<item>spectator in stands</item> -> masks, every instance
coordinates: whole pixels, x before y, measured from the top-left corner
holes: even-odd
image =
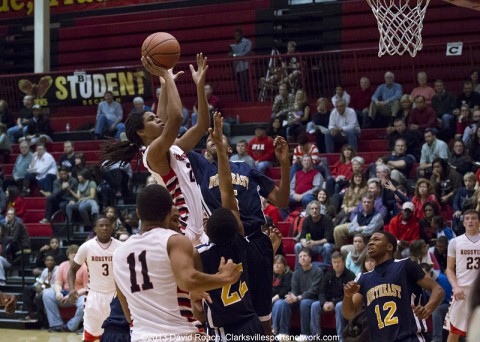
[[[437,197],[436,197],[434,188],[432,186],[430,181],[424,178],[417,179],[414,195],[412,199],[412,203],[414,204],[414,215],[417,221],[425,217],[423,209],[424,204],[430,202],[435,202],[439,207],[439,203]]]
[[[358,88],[354,89],[351,98],[349,106],[354,109],[356,112],[359,123],[361,122],[362,128],[369,128],[371,125],[368,114],[369,114],[369,110],[371,99],[374,93],[374,89],[371,87],[370,80],[365,76],[360,79]]]
[[[278,223],[283,220],[282,219],[282,215],[279,208],[275,206],[266,199],[267,198],[261,197],[262,211],[263,211],[265,216],[270,218],[275,226],[278,226]]]
[[[348,185],[348,181],[351,177],[353,171],[351,162],[355,155],[355,151],[351,145],[344,145],[341,150],[339,159],[331,168],[331,176],[327,177],[326,189],[330,196],[332,196],[336,193],[339,193],[341,189]]]
[[[284,78],[283,77],[283,82],[287,83],[291,86],[293,90],[298,89],[299,85],[299,78],[302,74],[301,70],[301,66],[298,59],[295,55],[297,45],[295,41],[289,41],[287,44],[287,54],[286,61],[282,61],[282,66],[286,74]]]
[[[42,272],[47,256],[53,256],[57,265],[65,261],[66,259],[65,253],[63,251],[60,247],[60,240],[56,237],[51,237],[48,244],[46,244],[40,248],[36,256],[36,260],[35,267],[32,271],[33,276],[38,276]]]
[[[118,200],[125,196],[129,196],[129,189],[128,184],[133,175],[130,163],[117,162],[111,165],[106,166],[106,162],[102,165],[103,175],[103,179],[105,179],[112,190],[114,194],[115,199]]]
[[[335,89],[335,95],[332,97],[331,101],[334,107],[336,107],[336,102],[341,99],[344,100],[345,103],[347,107],[351,107],[349,106],[350,102],[350,96],[346,91],[342,85],[337,85]]]
[[[273,273],[272,296],[272,326],[274,335],[278,334],[279,328],[278,314],[279,300],[282,299],[284,300],[286,295],[291,292],[291,288],[292,274],[285,258],[283,255],[279,254],[274,257]]]
[[[335,314],[337,336],[339,336],[339,341],[343,341],[342,336],[344,326],[346,323],[341,310],[344,293],[343,288],[345,284],[355,279],[355,274],[345,267],[345,256],[337,251],[332,256],[332,268],[325,272],[321,282],[318,297],[318,301],[314,302],[311,307],[311,333],[315,336],[321,336],[322,334],[320,324],[321,312],[334,312]]]
[[[468,106],[467,104],[462,104],[460,108],[460,113],[457,119],[456,126],[455,136],[459,138],[462,137],[465,132],[465,131],[472,122],[473,120],[472,111]]]
[[[311,201],[315,199],[314,193],[320,189],[324,183],[324,179],[320,172],[312,166],[314,166],[312,158],[310,155],[306,154],[302,156],[302,170],[296,172],[290,183],[290,203],[296,203],[300,202],[305,209]]]
[[[341,208],[340,212],[336,216],[334,222],[335,226],[346,223],[350,221],[350,216],[352,212],[356,207],[361,200],[363,196],[367,191],[367,184],[365,176],[361,171],[353,172],[350,182],[349,186],[346,190],[341,204]]]
[[[17,157],[12,171],[12,175],[13,179],[8,179],[4,181],[3,186],[5,190],[8,185],[16,185],[23,190],[23,181],[27,172],[27,170],[32,160],[33,156],[31,152],[27,142],[23,142],[19,144],[20,153]]]
[[[20,219],[23,219],[26,212],[25,202],[24,198],[19,195],[19,190],[17,186],[13,185],[9,185],[7,188],[6,193],[6,199],[5,214],[7,213],[10,208],[11,208],[15,209],[16,217]]]
[[[456,108],[454,109],[453,114],[457,116],[460,115],[460,109],[463,104],[467,104],[470,109],[473,110],[480,109],[480,94],[474,91],[472,81],[464,81],[463,91],[457,98],[456,104]]]
[[[23,99],[23,106],[19,112],[19,118],[18,118],[15,126],[11,127],[7,130],[7,134],[11,142],[16,142],[21,136],[26,136],[27,132],[28,125],[28,121],[33,117],[32,108],[34,105],[33,97],[30,95],[26,95]]]
[[[470,156],[472,160],[477,164],[480,160],[480,125],[475,131],[475,132],[468,146]]]
[[[205,84],[204,88],[206,97],[207,97],[208,106],[208,110],[210,114],[210,117],[212,117],[213,113],[217,111],[221,111],[221,105],[220,107],[221,102],[219,97],[213,94],[213,89],[212,85],[208,84]],[[192,113],[192,126],[194,126],[197,122],[198,115],[198,111],[197,108],[198,104],[199,103],[195,102]]]
[[[452,206],[455,193],[462,187],[462,176],[456,171],[449,166],[447,160],[437,157],[432,164],[432,175],[430,180],[442,207],[444,214],[448,205],[450,220],[452,213]]]
[[[368,192],[362,197],[362,201],[360,204],[362,209],[358,213],[354,210],[351,214],[355,216],[351,219],[351,223],[337,226],[334,230],[334,234],[335,244],[337,248],[342,250],[342,253],[347,254],[353,249],[353,245],[346,245],[345,243],[348,238],[358,233],[359,233],[366,237],[370,237],[375,232],[382,228],[384,223],[382,215],[375,207],[375,198],[373,194]]]
[[[156,95],[152,104],[151,107],[152,112],[156,113],[156,104],[158,101],[160,97],[161,93],[161,89],[162,88],[158,87],[156,89]]]
[[[406,186],[407,180],[410,176],[411,170],[416,161],[414,156],[406,153],[407,151],[407,141],[403,138],[398,138],[395,142],[394,150],[393,150],[391,155],[385,158],[387,162],[387,166],[390,168],[391,172],[390,176],[392,180],[393,180]]]
[[[473,165],[472,160],[466,149],[464,142],[461,140],[456,140],[453,145],[452,151],[448,160],[448,164],[454,169],[462,175],[473,170]],[[479,113],[480,116],[480,110]]]
[[[85,169],[78,172],[78,187],[76,192],[70,188],[69,191],[73,198],[66,206],[66,211],[69,223],[74,222],[73,217],[74,212],[78,212],[81,219],[80,223],[86,226],[92,227],[99,213],[99,208],[96,199],[96,192],[97,184],[91,178],[90,172]]]
[[[434,128],[427,128],[424,133],[425,142],[422,147],[421,152],[420,163],[417,169],[417,178],[422,177],[430,177],[432,173],[432,163],[435,158],[441,158],[447,160],[449,155],[448,145],[443,141],[436,138],[437,130]]]
[[[279,94],[275,96],[274,102],[272,108],[272,118],[278,118],[283,121],[288,119],[288,115],[293,109],[295,98],[293,94],[289,94],[287,84],[283,83],[279,87]]]
[[[409,122],[410,115],[412,111],[414,103],[413,99],[410,95],[406,94],[405,94],[401,97],[400,102],[400,109],[398,113],[397,114],[397,119],[401,119],[405,121],[405,122]],[[391,133],[394,129],[394,127],[390,126],[388,127],[387,128],[387,133]]]
[[[31,162],[27,168],[27,172],[24,178],[23,190],[26,195],[30,194],[31,188],[31,184],[36,184],[40,187],[40,191],[46,196],[50,195],[53,188],[53,183],[56,178],[57,168],[55,160],[51,154],[47,152],[45,146],[41,144],[37,144],[35,153],[33,154]]]
[[[328,131],[328,127],[330,118],[330,112],[327,107],[327,99],[323,97],[317,100],[316,105],[316,112],[313,114],[312,119],[307,125],[306,130],[309,134],[316,134],[316,144],[319,149],[320,153],[325,153],[325,136],[324,134]]]
[[[360,128],[355,111],[351,108],[347,108],[345,101],[341,100],[337,100],[336,108],[331,113],[328,127],[329,131],[325,133],[325,144],[327,153],[334,153],[335,147],[335,143],[343,144],[347,143],[352,147],[354,151],[358,151],[358,138],[360,134]]]
[[[371,99],[372,101],[369,110],[369,116],[374,123],[374,126],[379,127],[386,126],[396,117],[400,107],[400,103],[399,101],[403,93],[402,86],[394,81],[394,74],[388,70],[384,75],[385,83],[379,86],[374,93]]]
[[[450,303],[450,301],[453,292],[452,287],[447,278],[440,270],[434,270],[431,265],[422,262],[421,266],[426,275],[430,277],[438,283],[442,288],[445,294],[445,296],[442,302],[432,313],[432,321],[433,325],[432,336],[432,342],[439,342],[443,341],[443,327],[446,314],[447,314]],[[430,293],[427,292],[427,300],[430,296]]]
[[[82,265],[76,274],[75,283],[75,288],[79,297],[73,305],[68,299],[68,294],[70,290],[67,276],[70,265],[73,261],[78,249],[78,245],[70,245],[67,250],[68,259],[59,265],[57,272],[56,280],[53,287],[44,291],[43,298],[45,309],[50,327],[49,331],[56,332],[64,331],[69,332],[76,331],[82,321],[84,308],[85,296],[88,284],[88,273],[86,265]],[[65,325],[58,309],[60,307],[72,307],[75,306],[76,310],[74,315]]]
[[[384,230],[390,232],[395,236],[398,241],[404,241],[408,246],[412,241],[420,239],[420,227],[418,222],[414,215],[415,208],[412,202],[404,202],[402,208],[402,212],[392,218],[390,222],[384,228]]]
[[[148,111],[152,111],[151,107],[145,105],[144,99],[142,97],[138,96],[133,99],[133,107],[131,111],[131,112],[138,111],[144,111],[142,110]]]
[[[276,304],[277,309],[278,331],[277,339],[283,340],[289,333],[292,309],[299,309],[300,313],[301,331],[302,339],[311,334],[310,328],[311,314],[311,305],[318,297],[320,284],[323,276],[322,270],[312,264],[312,256],[309,248],[303,248],[299,253],[299,261],[300,267],[295,270],[292,277],[292,281],[291,292],[286,295],[284,299],[279,299]]]
[[[0,123],[3,123],[7,128],[7,129],[13,126],[14,125],[14,121],[13,116],[6,101],[2,99],[0,99]]]
[[[121,122],[123,119],[123,111],[122,107],[119,102],[113,100],[113,93],[110,91],[106,91],[104,95],[104,101],[99,102],[96,119],[95,136],[96,139],[103,139],[104,135],[113,136],[117,141],[120,137],[120,134],[125,131],[125,125]]]
[[[273,139],[274,139],[278,136],[280,136],[286,139],[286,129],[282,124],[282,120],[276,117],[271,119],[266,131],[268,136],[269,136]]]
[[[456,107],[456,98],[454,94],[446,90],[445,89],[444,84],[441,79],[436,80],[434,85],[435,89],[435,94],[432,99],[432,109],[436,112],[437,116],[441,119],[442,123],[442,129],[446,130],[453,130],[455,117],[453,113]]]
[[[231,163],[232,162],[244,162],[249,165],[249,166],[254,167],[255,162],[251,156],[247,153],[248,143],[245,139],[241,139],[243,140],[238,141],[236,145],[236,148],[237,154],[233,154],[230,158]]]
[[[394,122],[394,130],[391,130],[388,134],[388,146],[390,151],[394,151],[396,139],[403,138],[407,142],[407,146],[406,153],[414,156],[416,160],[420,160],[420,149],[421,145],[419,136],[417,132],[408,128],[407,127],[403,119],[396,119]]]
[[[2,251],[2,256],[0,256],[0,286],[4,286],[6,280],[5,273],[5,269],[11,267],[12,263],[16,262],[23,248],[25,263],[28,258],[29,253],[31,252],[30,248],[31,244],[28,231],[22,223],[16,219],[15,209],[12,208],[7,211],[5,225],[0,225],[0,235],[3,246]]]
[[[266,131],[264,125],[260,125],[255,128],[255,137],[249,142],[248,147],[248,154],[254,159],[255,163],[255,168],[262,173],[266,173],[264,172],[273,165],[274,157],[275,157],[273,139],[266,135]]]
[[[31,320],[38,319],[38,323],[40,326],[44,326],[47,320],[45,316],[44,304],[42,298],[44,290],[52,287],[55,282],[58,268],[52,255],[50,255],[45,258],[45,267],[33,285],[27,286],[24,287],[22,296],[23,304],[23,310],[29,312],[25,318],[27,320]]]
[[[463,234],[464,229],[461,216],[464,211],[468,209],[475,209],[473,201],[474,197],[475,189],[475,175],[471,172],[467,172],[463,177],[464,184],[455,194],[453,201],[453,212],[452,227],[456,233]]]
[[[51,195],[47,197],[46,205],[45,210],[45,217],[38,223],[45,224],[50,223],[52,218],[56,211],[61,210],[64,215],[66,214],[66,207],[69,202],[74,199],[70,189],[75,193],[77,191],[78,183],[77,179],[71,176],[70,175],[68,170],[66,166],[61,166],[58,168],[59,174],[59,178],[54,181],[53,188]]]
[[[287,129],[287,138],[290,137],[293,142],[297,142],[298,137],[301,133],[306,131],[306,127],[307,123],[310,119],[310,107],[308,103],[308,99],[304,89],[298,89],[296,92],[292,112],[289,113]]]
[[[330,216],[331,220],[335,219],[337,210],[336,209],[337,205],[331,201],[329,196],[325,189],[320,189],[316,195],[316,198],[320,204],[320,212],[325,213],[323,214]]]
[[[125,242],[130,236],[130,235],[127,230],[123,229],[120,229],[115,232],[115,238],[120,241],[123,242]]]
[[[432,218],[432,228],[435,232],[435,238],[437,239],[441,236],[446,236],[448,240],[449,241],[450,241],[457,236],[456,235],[452,229],[445,224],[445,221],[442,216],[437,215]]]
[[[3,155],[3,162],[4,164],[8,164],[10,160],[11,148],[11,143],[6,133],[7,129],[6,125],[2,123],[0,123],[0,154]]]
[[[108,206],[110,207],[106,207],[103,211],[103,214],[111,221],[114,228],[114,232],[116,232],[124,229],[124,225],[122,221],[117,215],[117,211],[115,207],[113,206]]]
[[[249,92],[251,88],[249,85],[249,62],[244,58],[250,54],[252,49],[252,44],[250,40],[244,37],[243,31],[237,28],[234,32],[234,36],[235,42],[230,45],[231,50],[230,54],[233,58],[237,58],[241,59],[233,62],[233,64],[238,93],[239,93],[241,102],[246,102],[250,101],[250,94]]]
[[[62,166],[66,168],[68,172],[72,171],[75,165],[75,161],[76,155],[74,150],[74,146],[72,142],[68,140],[64,142],[64,152],[60,157],[58,163],[58,167]]]
[[[473,138],[478,127],[480,127],[480,109],[478,110],[474,110],[472,114],[472,119],[468,126],[464,130],[462,139],[464,143],[468,146]]]
[[[79,171],[85,169],[86,169],[86,158],[84,154],[80,152],[75,154],[74,166],[72,172],[71,172],[73,177],[77,178],[78,174]]]
[[[346,268],[348,269],[356,275],[362,273],[362,265],[364,264],[367,253],[367,250],[366,246],[368,241],[366,239],[363,235],[359,233],[354,235],[353,239],[353,243],[354,249],[347,254],[346,261]]]
[[[439,122],[437,122],[437,116],[433,109],[427,105],[425,99],[422,95],[418,95],[418,96],[414,98],[415,106],[410,113],[408,117],[408,127],[413,130],[416,130],[421,132],[428,128],[434,128],[439,127]]]
[[[444,274],[447,266],[447,263],[448,240],[446,236],[441,236],[436,239],[435,244],[435,245],[429,248],[429,253],[434,255],[440,267],[440,271]]]
[[[435,94],[435,90],[431,87],[428,84],[428,77],[426,73],[427,72],[421,71],[417,73],[417,75],[418,87],[414,88],[411,93],[411,97],[415,100],[417,96],[422,96],[425,100],[425,104],[430,107],[432,102],[432,99]]]
[[[316,168],[322,173],[322,177],[325,173],[325,171],[322,166],[320,166],[321,163],[319,151],[316,145],[310,142],[306,133],[301,133],[298,138],[298,145],[294,148],[292,162],[292,166],[290,170],[290,181],[297,172],[302,169],[302,157],[307,154],[311,156],[315,168]]]
[[[429,253],[429,245],[422,239],[417,240],[413,240],[409,247],[410,253],[410,259],[415,262],[419,264],[425,263],[431,266],[436,270],[439,270],[439,266],[433,254]]]
[[[308,204],[307,209],[309,215],[304,219],[301,230],[300,238],[300,242],[296,243],[294,248],[296,256],[296,260],[295,269],[299,268],[299,254],[302,249],[308,248],[313,256],[315,254],[322,256],[322,267],[327,267],[331,266],[331,256],[334,248],[333,227],[332,219],[321,210],[321,204],[317,201],[313,200]]]
[[[474,91],[478,93],[480,93],[479,75],[479,73],[477,69],[473,69],[470,73],[470,79],[472,83]]]
[[[52,134],[52,130],[50,126],[50,122],[47,116],[42,113],[42,110],[40,105],[37,104],[33,106],[33,110],[32,112],[33,116],[28,122],[28,126],[25,138],[26,140],[31,146],[39,143],[44,144],[53,142],[50,136]],[[23,138],[19,138],[19,142],[21,142]]]

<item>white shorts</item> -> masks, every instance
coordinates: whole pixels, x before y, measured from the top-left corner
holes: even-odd
[[[448,330],[453,333],[462,336],[466,336],[468,328],[468,322],[470,313],[469,306],[470,308],[469,301],[470,288],[462,288],[465,295],[465,300],[454,300],[453,294],[451,300],[449,309],[446,315],[444,325],[444,329]]]
[[[85,301],[84,316],[84,334],[83,339],[87,340],[86,332],[92,336],[100,336],[103,334],[103,330],[102,325],[105,320],[110,314],[110,304],[113,298],[115,292],[107,293],[103,293],[90,290],[89,291]]]

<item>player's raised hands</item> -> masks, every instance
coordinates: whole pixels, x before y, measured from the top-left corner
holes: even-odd
[[[274,141],[275,153],[276,158],[278,159],[280,163],[286,163],[290,164],[289,155],[289,147],[287,142],[283,137],[279,136],[277,136]]]
[[[7,314],[12,314],[15,312],[16,304],[16,300],[17,302],[16,296],[10,294],[0,293],[0,299],[1,305],[3,305]]]
[[[222,117],[220,112],[214,112],[213,117],[214,127],[208,129],[209,135],[211,141],[217,148],[218,150],[218,146],[223,146],[223,117]]]
[[[359,293],[360,287],[355,281],[350,281],[344,285],[344,296],[347,297],[351,298],[354,294]]]
[[[199,84],[203,86],[205,83],[206,74],[208,69],[207,61],[207,57],[203,57],[203,53],[200,53],[196,55],[197,65],[197,71],[191,63],[189,66],[190,70],[192,74],[193,82],[194,80],[195,84],[199,85]]]
[[[272,243],[274,256],[281,244],[282,239],[282,235],[278,228],[270,227],[269,227],[267,232],[270,239]]]
[[[158,66],[154,64],[150,57],[146,57],[142,56],[141,59],[143,65],[146,70],[153,75],[159,76],[165,78],[165,77],[169,77],[170,74],[169,74],[168,70],[163,67]]]
[[[169,69],[168,72],[175,82],[179,78],[184,75],[184,71],[180,71],[176,73],[173,72],[173,68],[171,69]],[[161,86],[163,86],[165,84],[165,80],[162,76],[159,77]]]
[[[239,264],[233,263],[232,259],[228,259],[226,263],[224,257],[221,257],[220,265],[219,266],[218,270],[220,275],[224,276],[225,282],[228,284],[232,284],[237,282],[240,277],[241,273],[240,269]]]

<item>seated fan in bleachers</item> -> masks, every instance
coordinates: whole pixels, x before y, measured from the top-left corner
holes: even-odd
[[[27,142],[23,142],[19,144],[20,153],[17,157],[12,171],[12,176],[4,180],[3,185],[4,190],[10,185],[15,185],[21,189],[23,189],[23,180],[27,172],[28,166],[30,165],[33,156],[31,152]]]
[[[95,135],[96,139],[103,139],[104,135],[111,136],[118,140],[120,138],[120,134],[125,131],[125,125],[121,122],[123,119],[123,111],[122,107],[119,102],[113,100],[113,93],[110,91],[106,91],[104,95],[104,101],[99,102],[96,119]]]
[[[425,100],[426,105],[430,107],[432,103],[432,99],[435,94],[435,90],[431,87],[428,84],[428,77],[425,71],[420,71],[417,75],[418,87],[414,88],[411,93],[411,97],[414,99],[418,96],[423,96]]]
[[[247,150],[248,146],[248,142],[246,140],[242,139],[242,140],[238,141],[236,145],[236,149],[237,153],[232,155],[230,158],[231,163],[232,162],[244,162],[249,165],[249,166],[254,167],[255,162],[252,157],[248,155]]]
[[[58,161],[58,167],[62,166],[66,168],[68,172],[72,171],[75,165],[75,161],[76,155],[74,148],[73,142],[69,141],[65,141],[64,144],[64,152],[60,157]]]
[[[414,156],[417,161],[420,160],[420,152],[421,146],[420,137],[417,132],[407,127],[405,121],[399,118],[394,121],[394,126],[387,128],[388,140],[388,150],[394,151],[397,139],[402,138],[406,141],[407,147],[405,153]]]
[[[133,99],[133,107],[131,111],[132,112],[137,111],[141,111],[145,110],[146,111],[150,111],[152,110],[149,106],[145,105],[144,100],[143,98],[138,96]]]
[[[43,245],[36,254],[35,261],[35,266],[31,273],[36,276],[40,275],[43,269],[47,256],[53,256],[56,264],[60,264],[66,260],[66,256],[64,252],[60,247],[60,240],[56,237],[51,237],[48,244]]]
[[[328,130],[325,134],[325,144],[327,153],[335,153],[335,144],[343,144],[347,143],[352,146],[354,151],[358,151],[358,139],[360,135],[360,128],[355,111],[347,106],[346,102],[342,99],[336,101],[336,107],[332,112],[330,116]]]
[[[393,72],[387,71],[384,76],[385,83],[379,86],[374,93],[371,99],[372,101],[370,105],[369,114],[370,119],[373,121],[375,127],[384,127],[389,125],[392,120],[396,117],[400,107],[400,103],[399,101],[403,93],[401,84],[394,82],[395,78]]]
[[[42,110],[40,105],[37,104],[33,106],[33,116],[28,122],[28,127],[26,133],[25,139],[31,146],[39,143],[44,144],[53,142],[50,136],[52,134],[52,130],[50,124],[50,122],[47,116],[43,114]],[[19,142],[23,141],[23,138],[19,138]]]
[[[129,195],[129,189],[128,187],[129,181],[132,177],[132,171],[130,163],[118,162],[107,166],[105,161],[102,166],[103,178],[107,183],[110,187],[113,193],[116,200],[123,198]]]
[[[302,156],[302,170],[297,171],[290,182],[290,203],[292,204],[301,203],[304,208],[313,200],[315,199],[315,193],[322,188],[324,182],[324,178],[318,170],[314,168],[312,158],[310,155],[306,154]]]
[[[361,128],[367,128],[371,126],[371,123],[368,116],[371,99],[375,90],[371,87],[370,80],[365,76],[360,79],[359,83],[359,87],[353,90],[350,101],[350,107],[354,109],[356,112],[359,123],[361,122]]]
[[[17,186],[13,185],[9,185],[5,193],[6,197],[5,212],[5,216],[10,208],[14,208],[16,212],[16,217],[21,223],[23,218],[26,212],[25,202],[24,198],[19,195],[19,190]],[[0,215],[1,219],[0,218],[0,223],[4,223],[4,219],[2,215]]]
[[[7,130],[7,134],[11,142],[16,142],[21,137],[25,136],[28,127],[28,123],[29,119],[33,116],[32,112],[32,108],[34,104],[33,96],[27,94],[23,99],[23,106],[18,113],[18,118],[16,123],[17,124]]]
[[[268,168],[272,167],[275,158],[274,147],[273,139],[266,135],[266,131],[264,126],[260,125],[255,128],[255,136],[250,141],[248,145],[248,152],[250,156],[254,159],[255,163],[255,167],[259,172],[264,173]]]
[[[56,178],[57,170],[56,162],[53,156],[47,152],[45,146],[37,143],[36,150],[28,167],[23,184],[23,191],[27,196],[31,191],[30,184],[36,184],[40,187],[40,191],[46,196],[50,195],[53,188],[53,183]]]
[[[316,112],[313,113],[311,121],[307,123],[306,131],[310,134],[316,134],[316,143],[320,153],[325,153],[326,150],[325,145],[325,134],[328,130],[329,121],[331,112],[327,109],[327,98],[322,97],[317,99],[316,106]]]
[[[441,125],[441,120],[437,119],[437,115],[433,109],[426,104],[426,99],[422,95],[418,95],[418,96],[414,98],[415,107],[411,111],[408,118],[408,127],[421,133],[427,128],[439,128]]]
[[[0,155],[3,155],[3,163],[5,164],[9,163],[10,159],[11,149],[11,143],[7,134],[6,135],[7,128],[6,124],[0,123]]]

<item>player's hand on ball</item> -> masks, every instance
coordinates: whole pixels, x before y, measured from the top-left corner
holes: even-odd
[[[235,283],[237,282],[239,278],[241,273],[239,265],[235,263],[230,259],[226,262],[224,257],[222,257],[220,263],[219,267],[218,269],[220,274],[224,276],[225,278],[226,283],[231,284]]]
[[[158,66],[154,64],[150,57],[146,57],[142,56],[141,59],[143,65],[146,70],[153,75],[159,76],[164,78],[168,77],[172,77],[171,76],[168,72],[168,70],[162,67]]]
[[[360,284],[359,286],[355,281],[350,281],[344,285],[344,293],[345,297],[351,297],[355,294],[359,292],[360,288]]]
[[[198,69],[196,71],[192,64],[189,65],[190,70],[192,74],[193,81],[194,81],[196,85],[201,84],[201,85],[205,83],[206,74],[208,69],[207,61],[207,57],[203,57],[203,53],[200,53],[196,55],[197,65]]]

